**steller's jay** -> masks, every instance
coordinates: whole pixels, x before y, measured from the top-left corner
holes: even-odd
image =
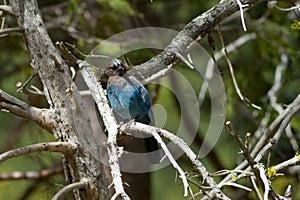
[[[154,125],[154,117],[153,112],[151,106],[151,101],[150,96],[148,92],[144,86],[135,77],[126,74],[127,70],[121,61],[117,59],[113,59],[111,64],[106,68],[105,73],[106,78],[108,78],[106,88],[109,102],[119,122],[120,121],[127,122],[131,120],[145,124],[150,125]],[[155,151],[159,149],[157,141],[154,137],[148,137],[144,139],[147,152]],[[158,163],[161,157],[159,152],[154,154],[149,157],[149,161],[152,163]]]

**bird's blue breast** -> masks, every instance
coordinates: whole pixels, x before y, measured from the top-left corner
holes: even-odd
[[[135,77],[131,76],[127,76],[123,77],[119,76],[111,76],[108,81],[107,88],[108,98],[112,108],[123,121],[127,121],[133,119],[139,122],[146,124],[154,124],[154,120],[153,113],[151,107],[151,102],[149,94],[146,89]]]

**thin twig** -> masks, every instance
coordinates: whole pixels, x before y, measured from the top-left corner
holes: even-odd
[[[230,73],[233,83],[235,89],[240,99],[245,105],[250,106],[252,107],[260,110],[261,108],[253,103],[241,93],[240,89],[237,82],[234,71],[232,64],[229,58],[229,55],[226,48],[222,35],[220,27],[220,25],[218,25],[218,29],[217,27],[219,37],[222,45],[223,51],[224,49],[225,56],[229,69]]]
[[[257,141],[262,135],[265,130],[265,128],[269,121],[271,114],[272,109],[275,109],[278,113],[282,113],[284,109],[283,108],[277,101],[278,96],[279,92],[283,85],[283,74],[286,70],[288,65],[288,56],[286,52],[285,52],[283,48],[279,48],[281,55],[281,62],[277,65],[274,76],[273,84],[272,86],[267,93],[267,98],[268,98],[270,102],[270,106],[268,107],[264,117],[261,121],[261,123],[259,127],[256,131],[254,135],[255,136],[251,142],[254,145]],[[289,129],[288,126],[287,129]]]
[[[283,162],[272,167],[274,170],[279,171],[283,170],[291,166],[293,166],[300,165],[300,156],[298,155],[296,155],[296,156],[290,159]]]
[[[275,4],[275,8],[279,9],[279,10],[287,12],[295,10],[300,10],[300,6],[298,3],[298,5],[287,8],[283,8],[276,5]]]
[[[263,148],[268,144],[270,139],[276,143],[281,136],[286,127],[290,122],[294,116],[294,115],[300,111],[300,95],[298,95],[292,103],[277,117],[262,136],[258,142],[256,144],[251,154],[252,157],[256,157]],[[273,145],[269,147],[271,148]]]
[[[257,185],[255,181],[255,180],[254,176],[251,176],[250,179],[250,181],[254,190],[256,195],[259,200],[263,200]]]
[[[44,111],[43,109],[40,109],[30,105],[20,100],[15,97],[8,94],[2,90],[0,88],[0,111],[7,111],[15,114],[16,115],[23,117],[32,121],[37,121]],[[47,123],[45,120],[44,123]]]
[[[195,68],[193,64],[191,63],[193,62],[191,62],[182,55],[180,53],[176,53],[176,56],[187,65],[190,69],[194,69]]]
[[[206,12],[193,19],[190,23],[185,26],[182,30],[162,52],[148,61],[140,65],[135,67],[136,71],[144,77],[146,77],[144,82],[150,82],[162,75],[161,70],[165,70],[166,66],[171,66],[179,59],[175,56],[177,52],[181,53],[185,51],[190,45],[193,41],[203,39],[206,34],[210,32],[210,30],[218,24],[223,20],[240,9],[239,5],[237,4],[236,0],[225,0],[216,5]],[[239,0],[244,4],[252,5],[256,3],[261,0]],[[133,73],[132,69],[129,73]],[[157,75],[158,72],[160,75]],[[225,11],[227,11],[225,15]],[[228,8],[230,9],[223,9]]]
[[[7,28],[0,30],[0,36],[3,35],[10,33],[19,33],[23,32],[23,29],[19,28],[20,27],[16,27],[14,28]]]
[[[67,142],[50,142],[48,143],[40,143],[27,146],[12,150],[0,154],[0,163],[5,161],[11,158],[19,157],[25,155],[32,153],[44,151],[55,152],[59,152],[65,154],[71,152],[69,151],[73,151],[74,147],[71,143]]]
[[[229,183],[224,184],[224,186],[229,186],[239,188],[247,191],[250,192],[252,191],[252,189],[248,187],[244,186],[243,185],[232,182],[227,182]]]
[[[181,177],[184,187],[184,197],[187,197],[188,195],[188,193],[189,191],[193,198],[193,194],[189,185],[187,181],[187,180],[186,176],[184,172],[175,160],[172,155],[168,149],[166,145],[163,141],[160,136],[157,132],[152,132],[154,137],[160,145],[163,150],[165,153],[167,157],[173,166],[178,172],[180,175],[180,179]]]
[[[288,186],[284,194],[284,198],[286,198],[286,200],[292,200],[292,189],[291,185],[288,185]]]
[[[276,118],[266,130],[263,135],[263,136],[260,140],[259,144],[256,145],[253,149],[251,153],[251,156],[256,160],[258,152],[262,151],[262,149],[266,144],[270,144],[271,147],[271,144],[267,142],[269,142],[270,137],[274,136],[274,135],[285,118],[289,115],[294,115],[297,111],[297,109],[299,113],[300,107],[300,95],[298,95],[291,104],[289,104],[287,108]],[[231,174],[229,174],[218,184],[219,188],[220,188],[225,184],[230,181],[237,181],[246,176],[243,174],[239,175],[234,179],[233,180]],[[249,164],[247,160],[245,160],[239,164],[234,170],[243,170],[243,168],[245,172],[249,172],[250,168],[251,167],[246,168]],[[214,194],[213,192],[209,192],[210,196],[213,196]],[[291,120],[291,116],[288,120],[286,121]],[[208,198],[204,198],[202,199],[206,199]]]
[[[249,163],[252,168],[254,169],[254,165],[255,163],[253,159],[249,153],[248,149],[247,148],[239,136],[234,129],[230,121],[228,121],[224,124],[229,128],[231,134],[235,140],[236,140],[239,145],[241,149],[243,154]]]
[[[288,66],[288,55],[284,49],[282,48],[279,49],[281,54],[280,58],[281,62],[277,65],[275,73],[274,78],[273,84],[269,91],[268,90],[267,96],[270,101],[270,103],[271,107],[277,111],[278,113],[282,113],[284,109],[282,105],[278,103],[277,104],[277,100],[278,94],[283,85],[284,79],[283,75],[286,70]],[[285,130],[286,134],[294,151],[298,151],[299,147],[295,138],[292,132],[290,124],[285,128]],[[260,137],[260,136],[261,135],[257,136]]]
[[[264,200],[268,200],[270,190],[271,190],[268,179],[267,178],[265,174],[265,171],[263,165],[260,163],[254,166],[259,170],[260,177],[264,185]]]
[[[236,140],[240,147],[244,156],[249,163],[249,164],[251,167],[257,180],[258,180],[261,185],[261,182],[259,181],[261,176],[257,170],[259,168],[255,167],[258,165],[254,164],[258,162],[259,161],[254,160],[252,156],[250,154],[248,150],[243,142],[239,136],[234,129],[229,120],[225,124],[229,129],[231,134],[235,140]],[[264,184],[264,180],[262,180],[263,182]]]
[[[37,74],[35,73],[29,77],[25,82],[17,85],[18,87],[17,93],[18,91],[18,93],[23,91],[25,88],[33,78],[37,76]]]
[[[217,52],[211,57],[207,63],[205,75],[205,81],[209,81],[212,78],[215,67],[215,63],[223,57],[225,56],[225,55],[224,51],[220,50],[222,51]],[[252,40],[256,38],[256,34],[255,33],[251,33],[242,36],[232,42],[226,46],[226,49],[228,54],[232,52],[237,50],[237,48]],[[207,84],[204,82],[202,86],[198,96],[198,100],[200,105],[203,103],[205,95],[207,91]]]
[[[244,7],[248,7],[250,5],[246,4],[243,4],[239,1],[241,0],[236,0],[240,10],[240,15],[243,28],[243,29],[246,33],[247,30],[244,17],[244,13],[243,9]]]
[[[252,172],[248,172],[243,170],[222,170],[212,173],[212,176],[221,176],[229,174],[235,174],[239,173],[240,174],[244,174],[246,176],[253,176],[253,173]]]
[[[88,179],[83,178],[81,181],[70,184],[61,189],[60,191],[56,193],[54,197],[53,196],[52,200],[59,200],[61,198],[67,193],[71,191],[76,189],[83,188],[87,187],[89,182]]]

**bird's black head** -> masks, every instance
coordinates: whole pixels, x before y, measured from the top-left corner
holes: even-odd
[[[127,71],[124,65],[121,61],[117,59],[113,59],[111,63],[107,68],[107,72],[108,76],[123,76],[126,72]]]
[[[105,70],[100,73],[100,78],[99,80],[102,84],[105,89],[106,87],[107,82],[109,78],[109,77],[114,76],[123,76],[127,71],[127,70],[124,65],[120,60],[116,59],[112,59],[110,64],[105,69]]]

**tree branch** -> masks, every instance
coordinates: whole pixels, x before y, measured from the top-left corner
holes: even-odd
[[[170,67],[171,66],[178,61],[177,55],[181,54],[188,49],[189,45],[196,40],[200,40],[214,27],[227,17],[239,10],[240,8],[236,0],[227,0],[225,1],[221,1],[220,3],[204,13],[195,18],[183,28],[180,32],[164,50],[159,54],[148,61],[140,65],[134,67],[135,70],[131,70],[129,73],[136,75],[136,71],[142,76],[137,76],[138,78],[145,77],[147,78],[141,81],[148,83],[161,76],[165,73],[160,73],[167,70],[166,66]],[[244,0],[239,2],[245,5],[247,4],[252,5],[263,0]]]
[[[251,156],[255,157],[259,152],[269,141],[273,136],[277,141],[281,135],[281,134],[292,119],[294,115],[300,111],[300,95],[298,95],[292,103],[288,105],[288,106],[273,122],[262,136],[255,146],[252,152],[251,151]]]
[[[0,5],[0,17],[3,17],[8,14],[13,15],[14,15],[13,11],[11,6],[5,5]]]
[[[1,173],[0,176],[0,180],[10,180],[29,179],[44,179],[49,177],[50,176],[63,173],[63,169],[60,165],[60,167],[56,167],[47,169],[44,169],[40,171],[27,171],[25,172],[21,171],[17,171],[10,173]]]
[[[226,60],[230,73],[231,77],[235,90],[238,95],[238,96],[243,103],[247,106],[252,106],[252,107],[260,110],[262,108],[250,102],[250,100],[241,93],[243,92],[241,92],[235,76],[234,70],[231,62],[229,58],[229,55],[226,48],[222,35],[219,24],[217,28],[218,30],[218,34],[221,42],[222,48],[223,48]]]
[[[291,166],[293,166],[300,165],[300,155],[296,155],[296,156],[290,159],[283,162],[272,167],[273,169],[277,171],[281,171]]]
[[[32,106],[8,94],[2,90],[0,88],[0,110],[10,112],[14,114],[30,120],[33,121],[37,121],[37,119],[42,110]]]
[[[58,192],[55,195],[52,199],[53,200],[58,200],[64,196],[66,192],[67,193],[71,191],[76,189],[83,188],[87,187],[89,182],[87,179],[83,178],[80,182],[76,182],[68,185],[66,186]]]
[[[232,42],[225,47],[224,49],[226,49],[228,54],[236,50],[241,46],[250,41],[255,39],[256,38],[256,34],[254,33],[250,33],[242,36]],[[225,52],[221,50],[214,54],[212,58],[211,57],[207,63],[207,65],[205,75],[205,80],[210,80],[212,77],[215,64],[219,60],[224,56],[225,56]],[[203,102],[204,101],[205,95],[207,91],[207,86],[206,84],[202,84],[201,89],[198,96],[200,106]]]
[[[15,28],[7,28],[0,30],[0,36],[10,33],[22,33],[23,31],[24,30],[18,27],[13,27]]]
[[[72,152],[74,150],[74,146],[68,142],[50,142],[48,143],[40,143],[27,146],[12,150],[0,154],[0,163],[5,161],[11,158],[19,157],[25,155],[32,153],[44,151],[55,152],[59,152],[64,154]]]
[[[279,135],[280,137],[280,133],[275,136],[274,136],[279,130],[279,126],[282,131],[287,125],[295,114],[300,111],[300,95],[298,95],[291,104],[289,104],[285,110],[276,118],[266,130],[263,135],[250,154],[253,158],[255,162],[259,162],[263,157],[263,156],[272,146],[271,142],[269,140],[273,137],[278,138]],[[224,178],[222,180],[217,186],[221,187],[225,185],[229,183],[227,182],[235,182],[239,180],[244,177],[245,177],[243,174],[238,176],[234,179],[232,179],[231,173]],[[245,172],[248,172],[250,170],[248,161],[246,160],[245,160],[239,164],[233,171],[240,170],[244,169]],[[213,192],[209,193],[210,196],[214,196]],[[202,199],[206,199],[208,198],[204,198]]]
[[[208,172],[205,167],[197,157],[197,156],[182,139],[171,133],[163,129],[158,128],[140,123],[134,122],[130,122],[125,124],[120,127],[120,130],[126,132],[134,132],[138,131],[142,133],[150,134],[151,135],[155,135],[155,133],[157,133],[163,137],[168,139],[171,141],[181,149],[188,157],[203,177],[203,178],[208,184],[216,194],[217,198],[220,199],[224,199],[228,200],[229,199],[220,189],[216,183]]]
[[[2,90],[0,88],[0,111],[4,111],[12,113],[16,115],[24,118],[38,123],[41,127],[50,132],[53,132],[55,125],[56,124],[53,119],[54,118],[53,114],[53,110],[45,109],[40,109],[30,105],[8,94]]]
[[[108,151],[110,170],[111,168],[111,174],[113,179],[113,183],[116,195],[122,197],[122,199],[126,200],[130,199],[126,193],[124,189],[121,177],[121,173],[118,158],[117,136],[118,132],[118,127],[119,127],[110,107],[109,106],[107,98],[103,88],[98,82],[98,80],[92,70],[92,66],[88,63],[83,61],[78,60],[78,65],[81,71],[81,73],[94,99],[96,103],[103,120],[105,126],[108,133],[108,137],[106,145]]]
[[[255,169],[256,167],[259,171],[259,174],[264,186],[264,200],[268,200],[269,198],[269,193],[271,189],[269,183],[269,182],[265,174],[265,172],[263,164],[259,163],[260,164],[255,165]]]

